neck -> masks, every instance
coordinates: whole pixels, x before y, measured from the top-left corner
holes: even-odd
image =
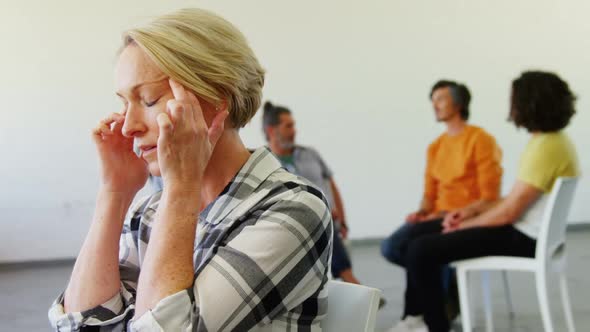
[[[269,141],[269,146],[274,155],[281,156],[288,156],[293,154],[294,148],[283,148],[280,143],[276,140],[273,140]]]
[[[462,132],[466,125],[466,122],[461,117],[457,115],[450,119],[445,122],[445,123],[447,127],[447,133],[452,136],[457,135]]]
[[[201,192],[201,196],[202,208],[204,208],[219,196],[219,195],[250,157],[250,153],[246,148],[240,138],[237,129],[226,129],[218,141],[203,176]]]

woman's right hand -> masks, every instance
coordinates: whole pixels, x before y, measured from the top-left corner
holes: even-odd
[[[409,214],[406,218],[406,222],[414,224],[424,220],[424,218],[427,214],[428,213],[422,210],[419,210]]]
[[[117,113],[113,113],[101,121],[93,131],[93,139],[97,147],[101,166],[101,178],[103,189],[112,192],[127,193],[134,196],[146,183],[148,175],[147,163],[133,152],[133,138],[126,137],[122,134],[122,130],[125,119],[124,115]]]
[[[443,227],[443,233],[447,233],[454,230],[458,229],[459,225],[466,220],[475,216],[474,212],[468,208],[461,209],[455,210],[446,214],[442,223]]]

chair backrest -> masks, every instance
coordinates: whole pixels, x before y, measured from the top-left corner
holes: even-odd
[[[327,315],[323,320],[321,324],[322,330],[328,332],[339,332],[346,331],[365,332],[374,331],[374,329],[381,291],[377,289],[365,286],[330,280],[328,283],[328,308]]]
[[[561,177],[556,180],[545,207],[544,213],[539,235],[537,239],[536,258],[541,260],[545,266],[551,262],[555,263],[558,261],[564,262],[564,253],[566,236],[567,220],[571,204],[577,183],[578,178],[571,178]]]

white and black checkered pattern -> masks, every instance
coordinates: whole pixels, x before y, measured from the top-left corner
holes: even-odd
[[[151,228],[160,198],[161,192],[144,199],[131,209],[125,221],[120,241],[120,262],[121,284],[120,293],[102,305],[84,312],[64,313],[62,294],[48,311],[53,328],[60,331],[153,331],[320,331],[320,320],[325,316],[327,308],[327,292],[326,286],[331,257],[332,222],[326,200],[320,191],[305,180],[286,172],[266,148],[257,149],[222,194],[200,214],[194,253],[195,280],[193,287],[171,295],[161,300],[155,308],[147,312],[138,319],[132,321],[138,277],[149,240]]]

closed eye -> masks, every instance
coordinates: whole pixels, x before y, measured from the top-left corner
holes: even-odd
[[[151,107],[155,105],[160,99],[160,98],[157,99],[151,102],[144,101],[145,106],[147,107]]]

